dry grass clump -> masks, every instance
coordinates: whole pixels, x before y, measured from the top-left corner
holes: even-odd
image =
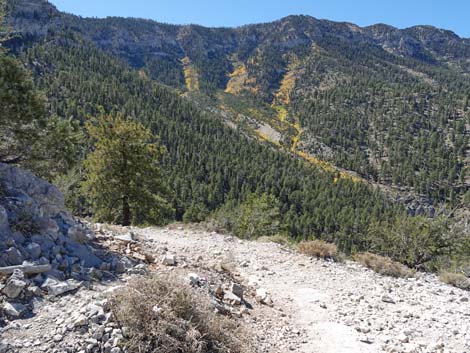
[[[470,290],[470,279],[468,278],[463,274],[452,272],[441,272],[439,277],[441,281],[448,284],[458,288],[466,290]]]
[[[306,241],[302,242],[298,245],[298,251],[309,256],[313,256],[324,259],[331,258],[335,258],[338,252],[336,245],[332,243],[328,243],[322,240],[314,240],[310,241]]]
[[[204,300],[194,294],[190,288],[183,285],[173,279],[166,279],[154,277],[136,279],[125,288],[114,295],[111,301],[111,309],[115,319],[121,327],[127,327],[124,345],[129,353],[153,352],[164,353],[246,353],[250,351],[246,343],[247,339],[241,329],[231,319],[215,314],[213,310],[209,305],[209,298]]]
[[[403,264],[394,261],[387,257],[382,256],[366,252],[367,253],[359,253],[354,256],[354,260],[382,275],[384,275],[399,278],[408,278],[414,276],[414,272]]]
[[[286,245],[290,244],[289,238],[285,235],[279,234],[275,235],[269,236],[262,236],[257,239],[260,242],[268,243],[271,242],[276,243],[282,245]]]

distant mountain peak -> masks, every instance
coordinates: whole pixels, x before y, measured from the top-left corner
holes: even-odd
[[[40,20],[49,19],[53,15],[59,15],[60,11],[53,4],[46,0],[7,0],[7,5],[8,11],[13,17],[17,17],[25,19],[36,20]]]

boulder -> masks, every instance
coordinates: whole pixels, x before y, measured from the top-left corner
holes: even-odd
[[[27,288],[27,292],[29,295],[36,296],[40,296],[42,293],[40,288],[36,286],[30,286]]]
[[[24,274],[23,272],[19,270],[15,270],[14,272],[8,280],[2,291],[8,298],[14,299],[18,297],[26,286],[28,285],[28,281],[24,278]]]
[[[6,277],[13,273],[11,277],[0,290],[7,297],[11,299],[29,297],[46,293],[50,296],[58,296],[77,289],[80,285],[80,281],[92,278],[101,279],[104,274],[100,269],[103,264],[102,257],[107,259],[106,271],[113,269],[122,273],[135,264],[124,257],[120,259],[90,244],[94,237],[84,224],[74,219],[65,208],[63,196],[56,187],[28,172],[12,166],[0,163],[0,183],[1,187],[0,204],[0,275]],[[35,277],[32,281],[32,286],[28,289],[29,281],[19,276],[15,270],[21,270],[27,275],[45,274]],[[170,257],[165,261],[172,266],[177,262]],[[141,272],[145,269],[136,268]]]
[[[267,290],[263,288],[258,288],[256,291],[256,295],[255,297],[258,302],[260,302],[266,299],[268,295]]]
[[[5,259],[8,264],[13,266],[22,264],[25,259],[22,253],[23,252],[20,252],[18,248],[14,247],[9,247],[4,253]]]
[[[259,303],[261,304],[272,305],[272,300],[268,293],[266,289],[262,288],[258,288],[256,291],[255,300]]]
[[[89,242],[90,240],[85,229],[81,226],[80,225],[76,225],[71,227],[68,229],[67,235],[71,240],[76,242],[82,244]]]
[[[30,239],[31,241],[40,245],[42,250],[42,252],[47,252],[51,250],[55,245],[55,243],[51,238],[41,235],[37,234],[39,235],[33,235]]]
[[[77,242],[67,241],[69,242],[65,245],[65,249],[68,255],[79,258],[82,265],[89,268],[94,267],[99,268],[103,261],[95,255],[91,249],[87,245],[83,244],[75,243]]]
[[[81,327],[86,325],[87,323],[87,319],[85,315],[82,314],[73,320],[73,326],[76,327]]]
[[[7,353],[9,351],[10,347],[10,345],[6,342],[4,342],[0,341],[0,353]]]
[[[8,315],[14,317],[18,317],[22,315],[27,309],[26,306],[20,303],[15,303],[5,302],[3,305],[3,311]]]
[[[53,218],[62,212],[66,212],[64,198],[60,191],[53,185],[37,177],[32,173],[10,165],[0,163],[0,181],[4,187],[5,193],[16,197],[18,201],[25,203],[29,203],[29,210],[41,217],[48,217]]]
[[[114,239],[117,240],[127,243],[131,243],[135,241],[133,233],[125,233],[127,234],[118,235],[114,236]]]
[[[223,288],[219,285],[220,286],[217,286],[214,290],[215,295],[220,298],[224,296],[224,292]]]
[[[14,240],[15,244],[19,245],[23,245],[24,244],[26,240],[24,235],[21,232],[17,231],[13,231],[15,232],[11,232],[11,239]]]
[[[386,303],[395,304],[395,300],[391,297],[388,295],[383,295],[381,299],[382,301]]]
[[[26,250],[34,261],[40,258],[42,251],[41,247],[39,244],[32,242],[26,246]]]
[[[58,334],[57,334],[53,336],[53,341],[57,343],[62,341],[64,337],[62,335]]]
[[[240,285],[234,282],[232,282],[230,289],[231,292],[238,297],[242,299],[243,297],[243,287]]]
[[[194,273],[189,273],[187,277],[187,282],[192,286],[199,286],[200,284],[200,278],[198,274]]]
[[[409,341],[409,340],[408,336],[404,333],[400,333],[399,335],[395,337],[396,340],[402,343],[408,343]]]
[[[46,290],[49,296],[58,296],[71,291],[78,289],[81,285],[80,283],[72,279],[65,281],[59,281],[52,277],[48,277],[44,282],[41,287],[41,288]]]
[[[224,302],[225,302],[232,305],[240,305],[242,302],[242,298],[236,295],[230,291],[224,291],[224,296],[223,298]]]
[[[69,256],[79,258],[84,267],[97,267],[101,266],[101,260],[96,257],[91,249],[83,245],[91,239],[84,227],[70,216],[64,206],[64,198],[56,187],[28,172],[15,167],[0,163],[0,181],[4,197],[0,197],[0,267],[21,265],[25,260],[35,262],[42,256],[54,264],[56,260],[61,266],[66,264],[58,254],[64,255],[66,251]],[[23,219],[27,220],[25,231],[33,234],[22,234],[18,232],[11,234],[10,226],[16,222],[20,221],[24,223]]]
[[[115,272],[120,274],[125,272],[126,270],[126,268],[124,262],[120,261],[116,259],[115,258],[111,265]]]
[[[35,221],[35,223],[38,229],[40,234],[49,236],[50,237],[55,241],[57,238],[59,234],[60,230],[58,226],[56,221],[50,218],[42,217],[38,217]]]

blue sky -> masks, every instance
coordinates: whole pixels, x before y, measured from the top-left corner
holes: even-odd
[[[195,23],[207,26],[227,26],[231,27],[245,24],[271,21],[292,14],[304,14],[337,21],[346,21],[355,23],[362,26],[378,23],[385,23],[401,28],[422,24],[428,24],[451,30],[463,37],[470,38],[470,0],[236,0],[230,1],[220,0],[49,0],[61,10],[83,16],[90,17],[122,16],[147,18],[162,22],[177,24]]]

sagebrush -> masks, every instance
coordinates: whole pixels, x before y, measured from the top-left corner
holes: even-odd
[[[337,248],[335,244],[326,242],[322,240],[314,240],[310,241],[306,241],[302,242],[297,246],[300,252],[307,255],[325,259],[330,258],[334,258],[338,253]]]
[[[466,277],[464,274],[451,272],[445,272],[447,271],[440,273],[440,278],[443,282],[458,288],[466,290],[470,290],[470,278]]]
[[[390,258],[366,252],[367,253],[361,253],[354,255],[353,259],[362,264],[368,268],[382,275],[384,275],[399,278],[406,278],[413,277],[414,273],[412,270],[402,264],[392,260]]]
[[[237,323],[229,318],[215,314],[209,304],[209,298],[203,298],[199,295],[195,295],[190,288],[183,285],[174,278],[149,277],[136,279],[126,287],[111,298],[111,309],[115,318],[121,327],[127,327],[124,346],[129,353],[155,352],[162,353],[246,353],[251,352],[246,334],[238,327]]]

